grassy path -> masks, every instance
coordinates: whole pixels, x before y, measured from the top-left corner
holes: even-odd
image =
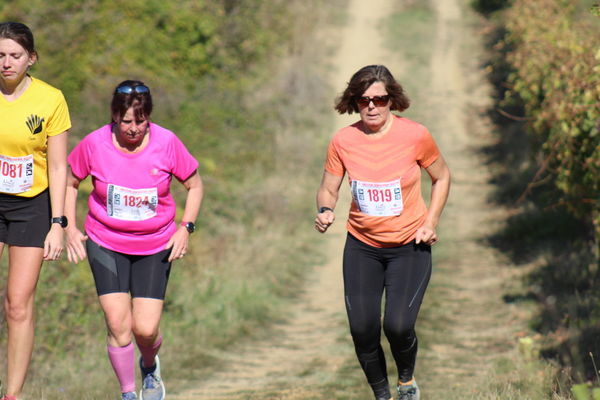
[[[429,9],[414,1],[373,0],[369,2],[350,0],[348,8],[348,19],[343,31],[335,32],[337,52],[331,59],[330,83],[335,97],[355,70],[367,64],[382,63],[387,65],[408,89],[413,105],[408,116],[428,126],[436,138],[452,170],[453,184],[451,195],[440,229],[441,241],[435,248],[434,276],[418,323],[421,346],[417,375],[423,390],[423,399],[483,399],[542,398],[535,395],[519,396],[520,390],[531,383],[516,348],[516,338],[524,328],[528,312],[507,305],[501,300],[507,284],[519,272],[484,242],[484,238],[505,218],[504,210],[495,209],[488,201],[493,189],[488,183],[489,174],[480,149],[492,141],[491,127],[483,113],[490,101],[487,84],[480,67],[481,44],[475,33],[474,16],[469,13],[467,0],[431,0]],[[348,201],[346,190],[337,211],[338,221],[325,237],[329,262],[314,268],[302,293],[289,311],[288,317],[261,338],[240,344],[229,351],[212,354],[223,366],[210,376],[201,378],[169,396],[171,400],[298,399],[369,399],[370,395],[356,361],[346,327],[342,296],[340,259],[345,235],[344,224]],[[337,117],[335,121],[335,129],[354,121],[356,117]],[[429,42],[410,42],[410,32],[420,32]],[[523,394],[536,391],[523,389]]]
[[[328,260],[326,264],[315,267],[301,295],[290,309],[286,320],[274,327],[264,339],[242,344],[224,353],[211,355],[222,361],[224,368],[206,379],[202,379],[176,395],[169,395],[169,399],[188,400],[210,399],[214,400],[237,399],[316,399],[326,395],[327,387],[338,379],[338,372],[355,356],[347,335],[343,300],[340,258],[345,237],[345,218],[349,204],[348,193],[344,192],[338,208],[339,220],[323,239],[326,241]],[[392,2],[388,0],[377,0],[367,3],[356,0],[350,0],[348,10],[348,22],[342,32],[336,32],[337,36],[345,38],[340,44],[331,73],[332,100],[352,73],[367,63],[382,63],[387,55],[378,25],[392,10]],[[335,126],[340,127],[353,121],[356,117],[336,116]],[[333,134],[328,127],[323,134]],[[315,177],[315,191],[320,177]]]

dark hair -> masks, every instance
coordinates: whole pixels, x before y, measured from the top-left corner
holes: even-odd
[[[34,40],[33,35],[29,27],[24,24],[17,22],[4,22],[0,24],[0,38],[13,40],[23,47],[30,55],[35,55],[37,58],[37,53],[35,49]]]
[[[391,103],[390,110],[404,111],[409,107],[410,102],[402,87],[395,79],[389,70],[383,65],[370,65],[362,68],[353,75],[342,95],[336,100],[335,109],[341,114],[348,113],[359,112],[359,108],[356,99],[362,96],[365,91],[374,83],[381,82],[385,85],[385,88],[390,97]]]
[[[135,118],[146,118],[150,116],[153,108],[152,98],[150,92],[140,93],[133,91],[129,93],[121,93],[117,92],[117,89],[125,86],[129,86],[133,88],[140,86],[148,87],[141,81],[135,80],[125,80],[116,86],[111,103],[111,119],[114,123],[114,117],[118,115],[121,119],[123,117],[129,108],[133,107]]]

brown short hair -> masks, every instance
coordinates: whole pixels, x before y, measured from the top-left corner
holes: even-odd
[[[125,80],[115,87],[111,104],[111,121],[115,123],[114,118],[116,116],[123,117],[129,108],[133,107],[135,117],[138,118],[142,117],[146,118],[150,117],[153,107],[152,97],[149,90],[145,93],[138,93],[134,91],[130,93],[119,93],[117,89],[127,86],[134,88],[140,86],[148,87],[141,81],[135,80]]]
[[[410,101],[401,85],[395,79],[386,66],[382,65],[370,65],[362,68],[353,75],[342,95],[336,100],[335,109],[341,114],[347,113],[350,114],[360,112],[356,100],[360,96],[375,82],[382,82],[385,86],[386,90],[390,97],[391,103],[390,110],[404,111],[409,107]]]
[[[32,32],[27,25],[17,22],[4,22],[0,24],[0,38],[6,39],[10,39],[16,42],[26,50],[29,54],[37,57],[37,53],[35,49],[34,38]]]

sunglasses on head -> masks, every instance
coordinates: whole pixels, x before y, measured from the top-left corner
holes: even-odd
[[[141,94],[145,94],[150,92],[150,90],[147,86],[143,85],[136,85],[132,86],[126,85],[122,85],[124,86],[120,86],[115,89],[115,93],[124,94],[129,94],[134,93]]]
[[[356,100],[359,105],[362,106],[367,106],[372,102],[377,107],[382,107],[387,105],[390,98],[390,95],[384,95],[382,96],[372,96],[374,97],[364,96],[358,97]]]

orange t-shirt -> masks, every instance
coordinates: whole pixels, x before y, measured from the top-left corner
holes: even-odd
[[[347,171],[353,199],[350,210],[347,228],[350,233],[360,240],[374,247],[391,247],[403,245],[414,239],[417,229],[425,222],[427,209],[421,193],[421,168],[426,168],[439,158],[440,153],[431,135],[424,126],[408,119],[393,115],[392,127],[385,135],[377,138],[371,138],[359,129],[360,121],[342,129],[335,134],[329,145],[324,170],[334,175],[343,177]]]

